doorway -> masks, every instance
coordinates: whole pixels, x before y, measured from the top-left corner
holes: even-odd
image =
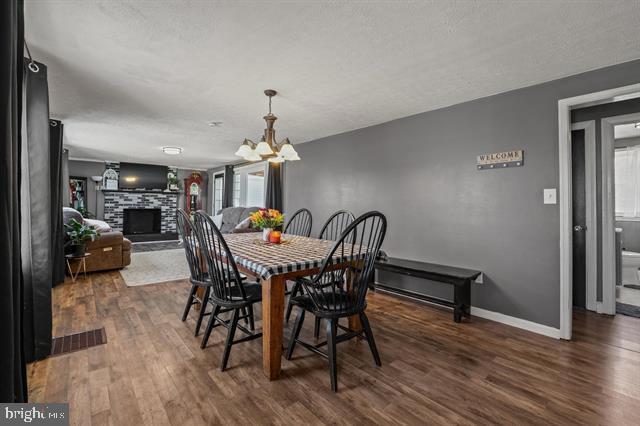
[[[613,246],[609,245],[605,251],[603,246],[603,262],[614,265],[614,281],[610,286],[608,281],[603,281],[603,300],[606,295],[611,301],[612,308],[616,314],[640,317],[640,113],[634,113],[605,118],[601,121],[603,149],[607,149],[611,156],[612,168],[609,173],[612,178],[613,192],[612,206],[607,206],[607,219],[614,221],[615,234]]]
[[[559,222],[560,264],[560,338],[570,340],[572,336],[573,286],[573,235],[572,174],[571,133],[571,110],[589,105],[596,105],[625,99],[638,98],[640,91],[640,84],[631,85],[578,96],[558,100],[558,126],[559,189],[558,187],[560,214]],[[613,212],[613,194],[609,192],[613,190],[612,182],[601,182],[608,191],[603,191],[603,195],[609,193],[607,197],[612,200],[603,200],[603,209],[610,203]],[[613,226],[613,215],[611,215],[611,248],[615,245],[613,234],[615,230]],[[607,223],[602,222],[603,226],[603,237]],[[614,270],[615,263],[609,267]],[[606,271],[602,271],[603,276]]]

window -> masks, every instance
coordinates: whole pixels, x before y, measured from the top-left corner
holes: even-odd
[[[224,179],[224,174],[218,174],[214,175],[213,188],[213,208],[212,210],[214,215],[222,209],[223,201]]]
[[[233,206],[236,207],[240,206],[241,196],[241,177],[239,173],[234,173],[233,182]]]
[[[631,218],[640,218],[640,145],[620,149],[616,149],[614,158],[615,180],[615,206],[616,216]]]
[[[234,206],[254,207],[264,207],[265,201],[266,182],[267,162],[262,162],[258,163],[234,168],[233,203]]]

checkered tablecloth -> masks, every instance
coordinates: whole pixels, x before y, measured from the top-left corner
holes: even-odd
[[[255,242],[262,237],[262,233],[246,233],[242,234],[225,234],[225,239],[236,263],[255,273],[263,279],[267,279],[274,275],[320,267],[335,242],[285,234],[281,236],[289,242],[285,244],[261,244]],[[348,262],[356,259],[338,254],[333,258],[336,263]]]

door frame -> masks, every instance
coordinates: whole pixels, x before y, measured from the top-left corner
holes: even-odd
[[[585,130],[585,193],[586,233],[585,237],[586,289],[586,310],[597,311],[597,281],[598,273],[597,250],[597,234],[598,230],[597,211],[596,142],[596,129],[595,120],[571,123],[571,130]]]
[[[570,110],[579,106],[584,106],[611,101],[615,101],[640,92],[640,83],[558,100],[558,127],[559,171],[559,186],[560,216],[559,220],[560,270],[560,338],[570,340],[572,335],[572,312],[573,308],[572,293],[572,216],[571,153]]]
[[[615,143],[614,126],[621,124],[640,122],[640,112],[608,117],[601,119],[602,168],[602,216],[603,220],[602,239],[602,313],[612,315],[616,314],[616,306],[615,233],[615,173],[614,165]]]

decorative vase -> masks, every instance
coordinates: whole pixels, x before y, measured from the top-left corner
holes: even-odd
[[[267,242],[269,241],[269,236],[272,230],[272,228],[263,228],[263,240]]]

